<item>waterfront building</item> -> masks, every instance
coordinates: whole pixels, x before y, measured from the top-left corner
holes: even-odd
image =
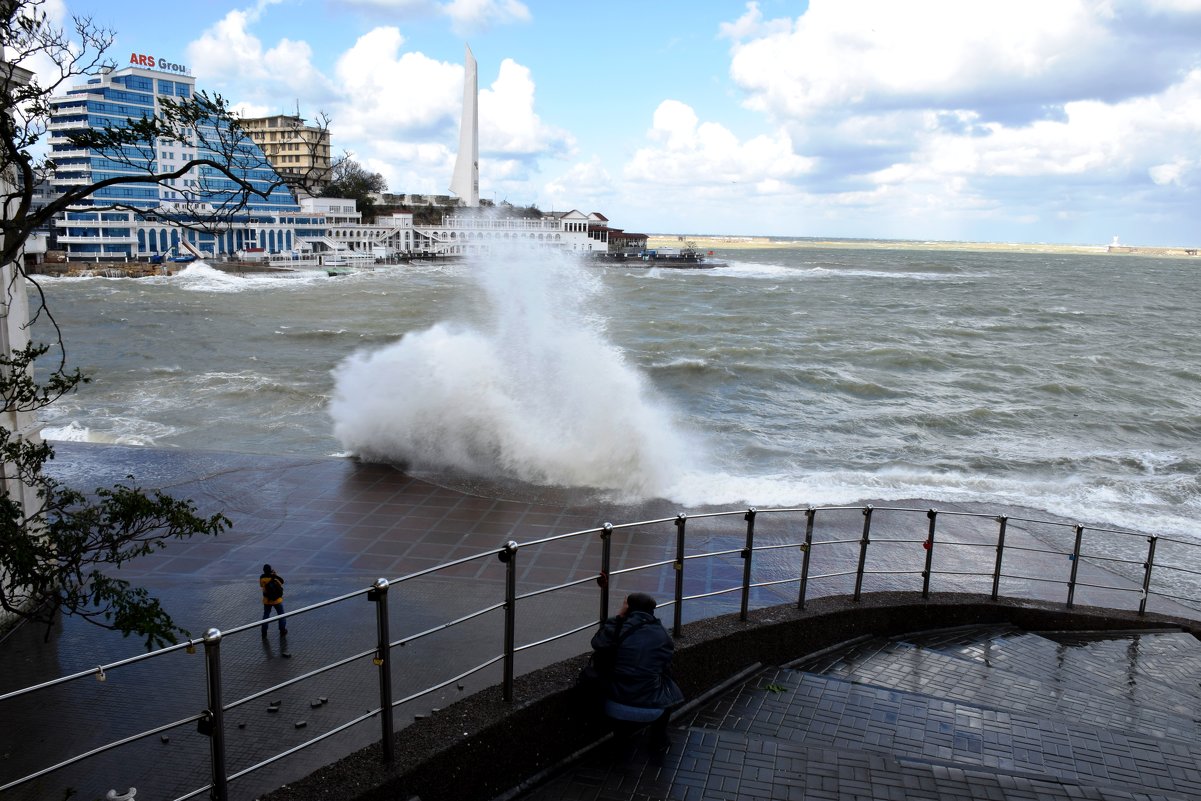
[[[57,220],[57,243],[70,260],[131,261],[141,258],[196,255],[217,257],[241,253],[290,250],[303,238],[324,235],[324,220],[304,211],[280,180],[260,147],[245,135],[230,148],[234,156],[212,150],[207,143],[231,138],[229,129],[218,130],[218,121],[200,124],[200,133],[187,142],[161,140],[117,153],[76,147],[69,138],[70,132],[126,125],[128,120],[160,114],[162,99],[188,99],[196,93],[195,80],[182,65],[134,53],[130,66],[105,72],[51,100],[50,151],[56,167],[50,189],[60,193],[70,185],[95,183],[118,175],[148,176],[146,181],[103,187]],[[193,160],[208,158],[231,165],[236,176],[263,192],[240,204],[237,184],[209,166],[197,166],[177,178],[149,181],[150,175],[176,170]]]
[[[56,219],[56,245],[70,261],[130,261],[187,257],[268,261],[299,266],[347,257],[355,265],[374,259],[487,255],[502,246],[520,244],[580,253],[603,252],[610,248],[608,220],[602,214],[571,211],[527,214],[479,204],[477,89],[475,62],[468,48],[462,131],[452,189],[459,197],[400,195],[405,205],[434,205],[446,211],[438,224],[418,225],[408,208],[366,224],[353,199],[294,196],[279,179],[328,168],[328,133],[305,125],[299,116],[279,115],[242,121],[245,132],[235,148],[232,172],[263,191],[240,204],[237,184],[209,166],[195,166],[180,177],[154,181],[149,178],[203,158],[229,164],[228,155],[205,149],[206,134],[220,140],[214,123],[188,143],[162,140],[116,154],[81,148],[71,142],[70,133],[127,124],[128,120],[161,113],[162,98],[187,99],[196,93],[195,80],[183,66],[135,53],[128,67],[94,76],[51,101],[50,148],[56,169],[49,181],[53,193],[75,184],[91,184],[116,175],[146,176],[147,180],[101,188]]]
[[[309,214],[324,217],[328,226],[349,225],[357,225],[362,223],[362,214],[357,209],[357,202],[352,198],[318,197],[307,197],[300,199],[301,208]]]
[[[628,232],[622,229],[610,228],[606,226],[610,253],[635,254],[647,249],[648,235],[644,233],[638,233]]]
[[[470,210],[463,208],[443,215],[440,223],[433,225],[415,225],[412,212],[400,212],[378,218],[372,223],[361,223],[353,199],[318,198],[302,201],[302,205],[325,217],[328,222],[327,235],[320,238],[315,251],[328,250],[348,254],[373,252],[378,256],[410,258],[487,255],[504,246],[534,246],[576,253],[604,252],[609,246],[607,220],[599,214],[586,215],[578,211],[544,213],[540,217],[518,216],[483,208]]]
[[[315,199],[314,204],[322,205],[328,201],[336,209],[327,213],[328,226],[327,234],[319,243],[337,254],[369,254],[379,260],[418,255],[417,239],[412,213],[403,212],[379,217],[372,223],[361,223],[358,211],[348,215],[356,206],[354,199],[338,199],[335,203],[329,199]]]
[[[575,210],[567,212],[546,212],[539,218],[505,216],[485,210],[461,211],[444,216],[441,225],[415,226],[417,250],[436,255],[485,255],[503,246],[531,245],[579,253],[607,250],[607,234],[600,227],[590,231],[589,216]]]
[[[331,166],[329,130],[323,127],[304,125],[305,121],[298,115],[281,115],[240,119],[242,127],[263,152],[273,168],[281,176],[294,179],[293,184],[311,187],[318,194],[327,185]]]

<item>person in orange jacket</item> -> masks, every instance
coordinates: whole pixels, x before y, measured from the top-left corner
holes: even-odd
[[[261,636],[266,639],[268,632],[268,625],[267,621],[273,609],[277,615],[285,614],[283,602],[283,587],[284,581],[272,568],[270,564],[263,564],[263,572],[259,578],[259,582],[262,593],[262,600],[263,606]],[[281,617],[278,622],[281,637],[287,635],[287,623],[286,618]]]

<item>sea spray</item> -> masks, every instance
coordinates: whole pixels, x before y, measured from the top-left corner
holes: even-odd
[[[334,369],[335,386],[330,408],[335,434],[346,450],[368,460],[402,462],[419,471],[455,471],[495,479],[513,479],[541,485],[597,488],[627,498],[657,495],[668,485],[673,467],[688,458],[689,445],[673,421],[673,413],[655,396],[647,380],[606,337],[601,313],[605,300],[596,276],[569,255],[514,249],[468,265],[481,290],[480,308],[458,310],[471,321],[445,320],[382,348],[354,353]]]

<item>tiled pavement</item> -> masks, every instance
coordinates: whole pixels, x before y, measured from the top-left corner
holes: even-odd
[[[258,568],[269,561],[288,579],[286,604],[290,610],[363,588],[380,575],[392,578],[496,548],[510,538],[524,543],[601,524],[667,518],[660,526],[614,532],[613,567],[671,559],[676,508],[660,503],[626,508],[571,495],[492,486],[440,487],[388,467],[338,459],[307,459],[62,444],[55,469],[63,480],[85,490],[136,475],[141,484],[195,499],[203,512],[224,511],[234,526],[217,539],[181,542],[129,566],[124,575],[148,587],[195,634],[213,625],[227,631],[258,616]],[[604,793],[544,797],[659,798],[844,797],[862,781],[869,797],[990,797],[1049,797],[1044,776],[990,775],[979,766],[943,767],[915,762],[925,751],[861,752],[797,743],[738,727],[707,728],[698,723],[675,733],[678,745],[660,767],[619,758],[584,764],[571,780]],[[204,706],[203,657],[181,653],[110,672],[103,684],[90,678],[0,705],[0,784],[116,738],[193,715]],[[466,561],[450,571],[392,586],[392,636],[434,632],[396,652],[395,693],[398,698],[500,651],[499,611],[443,633],[444,621],[500,601],[504,567],[491,557]],[[378,705],[374,667],[362,660],[270,696],[281,703],[274,713],[267,697],[251,701],[228,714],[230,769],[239,770]],[[226,703],[374,645],[373,607],[359,596],[292,621],[291,658],[284,658],[275,635],[261,642],[252,629],[221,643]],[[206,782],[208,741],[187,724],[0,795],[15,800],[60,798],[69,786],[83,799],[100,798],[110,788],[139,787],[139,798],[173,798]],[[0,644],[0,693],[136,655],[138,644],[69,620],[42,642],[43,633],[26,626]],[[918,672],[898,675],[893,690],[922,694],[924,685],[1002,687],[969,671],[1004,661],[1025,666],[1053,645],[1033,646],[1011,632],[985,642],[945,640],[913,659],[914,646],[874,645],[875,652],[895,651]],[[1177,655],[1174,669],[1167,660],[1141,660],[1138,686],[1130,701],[1101,704],[1063,744],[1082,750],[1100,737],[1089,732],[1138,725],[1173,743],[1187,736],[1198,713],[1192,700],[1157,706],[1151,681],[1178,682],[1192,670],[1196,655]],[[1053,700],[1061,711],[1089,709],[1086,679],[1098,666],[1088,659],[1073,668],[1072,687],[1045,685],[1045,676],[1008,671],[1006,682],[1027,707],[1005,705],[995,696],[942,698],[954,710],[980,704],[1029,722]],[[599,570],[599,542],[592,535],[522,549],[518,567],[521,592],[587,578]],[[379,735],[372,720],[230,785],[235,799],[250,799],[375,740]],[[741,577],[741,518],[729,523],[689,519],[689,541],[730,556],[689,564],[686,592],[697,593]],[[596,616],[596,590],[587,585],[522,603],[518,642],[530,641]],[[494,665],[443,691],[413,701],[398,709],[397,725],[499,679]],[[891,529],[904,533],[905,523],[878,512],[872,561],[887,566],[922,549],[886,541]],[[669,597],[675,574],[667,567],[615,578],[615,592],[641,589]],[[522,656],[519,671],[587,650],[588,631]],[[846,664],[806,686],[827,700],[852,698]],[[968,521],[951,535],[940,530],[940,549],[949,538],[975,546],[991,544],[995,533],[988,523]],[[795,557],[769,551],[757,565],[756,581],[796,575]],[[1041,576],[1049,570],[1032,551],[1014,549],[1006,567],[1014,575]],[[755,542],[797,537],[796,522],[760,517]],[[737,609],[736,593],[687,607],[684,620]],[[1082,586],[1076,602],[1130,606],[1130,595]],[[755,605],[795,601],[796,583],[757,591]],[[854,510],[834,519],[837,539],[854,540],[863,517]],[[1004,591],[1044,598],[1049,582],[1011,580]],[[834,575],[810,591],[831,594],[850,591],[850,577]],[[875,589],[913,588],[913,578],[883,573]],[[1100,785],[1082,785],[1085,797],[1126,798]],[[854,563],[855,545],[830,545],[835,558]],[[946,576],[940,589],[986,590]],[[859,669],[887,676],[893,669],[864,662]],[[939,678],[947,660],[957,660],[953,679]],[[1010,543],[1036,545],[1011,526]],[[791,775],[811,777],[800,796]],[[886,762],[894,771],[863,772]],[[788,725],[806,720],[796,709]],[[1114,576],[1091,582],[1113,587]],[[944,713],[926,708],[926,720]],[[928,786],[943,794],[920,796]]]
[[[1201,644],[1180,632],[1125,636],[1074,637],[1067,645],[1046,638],[1045,643],[1062,646],[1067,658],[1058,665],[1041,654],[1010,660],[1004,667],[943,655],[931,644],[878,642],[793,668],[770,668],[703,708],[673,722],[671,751],[659,758],[646,753],[637,742],[610,747],[524,797],[524,801],[617,801],[651,799],[694,801],[757,799],[1123,799],[1195,799],[1201,796],[1201,750],[1195,731],[1168,733],[1119,714],[1108,720],[1103,712],[1130,686],[1155,685],[1146,695],[1195,709]],[[1041,638],[1038,634],[982,629],[956,633],[962,647],[988,649],[1016,636],[1030,643]],[[1102,696],[1091,707],[1056,704],[1060,692],[1085,693],[1092,689]],[[1175,687],[1152,678],[1160,665],[1177,672],[1183,659],[1188,682]],[[1089,668],[1093,674],[1082,682],[1078,669]],[[958,679],[973,675],[983,680],[959,684]],[[956,701],[943,696],[951,687]]]

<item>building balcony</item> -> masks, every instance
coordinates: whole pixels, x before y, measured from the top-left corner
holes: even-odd
[[[443,228],[459,230],[530,231],[555,232],[562,230],[558,220],[539,220],[495,218],[453,215],[449,215],[444,218]]]
[[[136,243],[136,236],[120,237],[76,236],[59,235],[57,238],[58,243],[63,244],[99,244],[103,246],[109,246],[109,245],[122,247]]]
[[[129,228],[137,224],[137,221],[128,219],[122,220],[71,220],[55,219],[55,226],[61,229],[78,228],[98,229]]]

